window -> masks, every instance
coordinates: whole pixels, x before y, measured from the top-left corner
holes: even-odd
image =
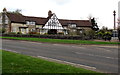
[[[76,24],[72,24],[71,27],[74,27],[72,28],[76,27]]]
[[[21,29],[22,32],[25,32],[25,29]]]
[[[33,21],[26,21],[26,24],[29,25],[35,25],[35,22]]]
[[[0,24],[2,24],[2,16],[0,16]]]
[[[5,16],[5,24],[8,24],[8,18],[9,17]]]
[[[31,29],[31,32],[36,32],[36,29]]]
[[[26,21],[26,24],[29,25],[29,21]]]
[[[5,23],[6,24],[8,24],[8,20],[6,18]]]
[[[6,16],[5,20],[5,24],[8,24],[8,18]],[[2,24],[2,16],[0,16],[0,24]]]
[[[16,28],[14,26],[13,28],[13,32],[16,32]]]
[[[76,24],[69,24],[69,27],[72,28],[76,28]]]

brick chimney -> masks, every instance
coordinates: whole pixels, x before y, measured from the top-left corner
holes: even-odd
[[[48,12],[48,17],[52,15],[52,11],[50,9]]]
[[[7,9],[5,7],[3,10],[3,13],[6,13],[7,11]]]

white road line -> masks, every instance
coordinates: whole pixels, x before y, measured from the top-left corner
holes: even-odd
[[[74,66],[83,68],[92,70],[96,70],[96,68],[94,67],[84,65],[72,63],[70,62],[60,60],[47,57],[39,56],[37,56],[37,57],[51,61],[55,61],[61,63],[69,64]],[[17,53],[21,53],[16,51],[6,49],[2,49],[4,50]]]
[[[57,44],[53,44],[53,45],[60,46],[62,45]]]
[[[83,47],[73,46],[72,47],[76,48],[85,49],[87,48]]]
[[[12,52],[17,53],[21,53],[13,50],[3,49],[3,50]]]
[[[70,47],[69,45],[65,45],[59,44],[54,44],[52,45],[59,46]]]
[[[79,67],[77,66],[82,67],[88,69],[96,70],[95,69],[97,68],[93,67],[84,65],[72,63],[70,62],[60,60],[47,57],[39,56],[36,57],[42,58],[48,60],[56,61],[62,63],[70,64],[71,65],[75,66]]]
[[[25,41],[21,41],[19,42],[24,42],[36,44],[41,44],[43,43],[31,42]]]
[[[74,53],[79,54],[91,56],[95,56],[100,57],[111,59],[119,59],[117,58],[116,58],[104,56],[92,54],[83,53],[77,52]]]
[[[2,40],[5,41],[13,41],[11,40]]]
[[[97,48],[95,49],[102,50],[109,52],[113,52],[114,51],[103,48],[98,48],[100,47]]]

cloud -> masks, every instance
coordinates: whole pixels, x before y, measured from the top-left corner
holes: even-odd
[[[52,0],[50,1],[54,2],[59,5],[63,5],[68,3],[72,1],[70,0]]]

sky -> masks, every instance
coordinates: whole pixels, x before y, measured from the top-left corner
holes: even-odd
[[[118,14],[118,3],[120,0],[0,0],[0,11],[1,13],[4,7],[8,10],[6,11],[15,11],[16,9],[20,9],[22,10],[22,14],[26,16],[30,16],[43,17],[47,17],[48,15],[48,11],[50,10],[54,13],[56,14],[59,19],[64,19],[81,20],[88,20],[89,15],[90,16],[95,17],[96,21],[98,24],[99,28],[102,28],[102,26],[108,27],[109,29],[113,29],[114,24],[113,20],[114,21],[113,13],[114,9],[116,12],[116,20],[117,22]],[[117,23],[116,21],[116,25],[118,25]]]

